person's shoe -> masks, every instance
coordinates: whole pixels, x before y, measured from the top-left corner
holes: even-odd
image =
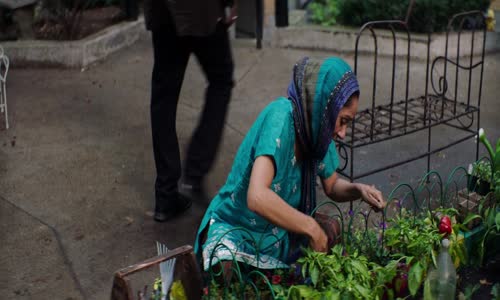
[[[165,222],[174,219],[174,218],[179,216],[190,208],[193,202],[189,199],[179,194],[177,200],[172,207],[171,207],[167,209],[155,209],[154,218],[155,221],[160,222]]]

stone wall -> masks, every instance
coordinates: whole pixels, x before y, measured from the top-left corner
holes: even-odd
[[[279,28],[275,30],[272,40],[272,46],[279,47],[333,51],[341,53],[354,53],[355,49],[358,30],[354,29],[338,27],[329,28],[325,28],[314,26],[293,26],[286,28]],[[480,55],[483,41],[483,37],[482,33],[476,32],[473,40],[471,33],[465,32],[460,37],[460,47],[458,47],[459,36],[455,33],[449,34],[448,47],[448,57],[452,58],[458,56],[470,56],[472,43],[474,40],[474,55]],[[427,35],[411,33],[410,40],[410,58],[425,59],[427,56]],[[377,30],[377,50],[380,55],[387,56],[393,56],[394,40],[390,31]],[[446,42],[446,33],[438,33],[431,36],[430,53],[431,58],[445,54]],[[361,53],[374,53],[375,49],[375,43],[368,31],[363,33],[359,41],[358,50]],[[495,52],[500,51],[500,33],[492,32],[487,32],[485,48],[486,52]],[[396,56],[406,56],[408,52],[408,38],[406,34],[400,33],[396,33]]]

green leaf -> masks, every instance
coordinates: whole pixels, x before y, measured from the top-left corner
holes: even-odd
[[[310,272],[311,277],[311,280],[314,286],[315,288],[318,282],[319,276],[319,269],[316,267],[312,265],[311,264],[309,272]]]
[[[473,299],[472,297],[475,292],[480,289],[480,284],[475,284],[474,286],[470,285],[468,285],[465,287],[464,294],[465,299]]]
[[[340,245],[336,245],[332,250],[332,254],[336,256],[337,257],[342,257],[342,250],[343,250],[341,246]]]
[[[437,265],[437,255],[435,250],[432,250],[431,252],[431,256],[433,264],[436,268]]]
[[[458,231],[467,232],[470,230],[467,227],[462,224],[458,223],[453,226],[454,233],[455,232],[460,232]]]
[[[368,274],[368,268],[360,262],[358,261],[353,260],[351,263],[354,269],[355,269],[362,275]]]
[[[360,294],[366,299],[370,298],[370,290],[358,284],[355,284],[354,287],[358,292]]]
[[[500,231],[500,213],[496,213],[495,220],[496,226],[496,230],[499,231]]]
[[[466,262],[467,258],[466,250],[464,244],[459,244],[457,243],[455,247],[455,251],[457,255],[458,256],[460,261],[460,265]]]
[[[464,221],[461,223],[464,225],[466,225],[473,220],[477,219],[481,219],[481,216],[477,214],[468,214]]]
[[[491,293],[490,293],[493,297],[493,299],[498,300],[500,300],[500,283],[496,283],[492,288]]]
[[[424,288],[423,299],[426,300],[434,300],[431,293],[430,280],[426,280],[424,284]]]
[[[408,277],[408,284],[410,292],[412,296],[415,296],[421,284],[423,273],[423,267],[420,261],[414,264],[410,269]]]
[[[494,172],[499,171],[500,165],[500,148],[499,146],[500,138],[497,142],[497,144],[495,156],[493,162]]]
[[[495,220],[496,210],[495,212],[492,208],[488,208],[486,214],[487,217],[486,218],[487,226],[490,227],[494,225],[495,224]]]
[[[296,286],[292,286],[289,291],[289,294],[288,299],[298,299],[296,300],[305,299],[320,299],[320,296],[318,292],[312,288],[308,286],[304,285],[300,285]]]
[[[331,290],[325,295],[324,299],[339,300],[340,298],[340,292],[335,290]]]

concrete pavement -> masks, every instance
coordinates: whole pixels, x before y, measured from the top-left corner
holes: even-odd
[[[207,203],[195,203],[188,213],[172,222],[160,224],[152,221],[154,169],[149,122],[149,88],[152,63],[152,51],[149,36],[145,35],[136,44],[101,63],[84,70],[34,69],[13,69],[8,78],[8,100],[11,129],[0,131],[0,245],[3,254],[0,259],[0,294],[7,299],[109,299],[112,276],[116,270],[155,255],[155,240],[161,241],[172,247],[193,243],[197,227]],[[258,51],[251,42],[236,40],[233,47],[236,66],[236,85],[217,162],[206,183],[209,192],[212,196],[224,182],[237,149],[244,135],[262,108],[278,96],[284,95],[294,63],[302,56],[325,56],[333,53],[268,48]],[[205,80],[193,58],[188,67],[178,108],[178,130],[180,145],[184,148],[196,123],[202,105]],[[500,137],[499,100],[500,55],[487,55],[485,70],[481,121],[489,136]],[[360,155],[360,167],[368,167],[381,161],[394,159],[424,147],[419,134],[397,141],[386,143]],[[413,181],[425,172],[425,160],[369,177],[361,181],[376,183],[386,194],[397,181]],[[453,166],[466,164],[474,159],[475,147],[470,140],[433,158],[433,166],[446,173]],[[422,93],[425,67],[415,61],[410,93]],[[449,138],[455,133],[444,129],[434,131],[438,143]],[[370,78],[361,76],[362,96],[371,92]],[[389,60],[381,58],[379,65],[381,74],[390,74]],[[359,66],[368,72],[371,60],[363,57]],[[381,88],[381,94],[387,94],[387,88]]]

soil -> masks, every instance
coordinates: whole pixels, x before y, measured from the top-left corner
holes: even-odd
[[[122,10],[117,6],[108,6],[106,7],[99,7],[85,10],[82,13],[80,21],[74,23],[77,25],[73,31],[69,30],[70,26],[66,25],[72,22],[71,18],[66,18],[66,23],[63,21],[49,21],[33,25],[34,34],[36,39],[47,40],[79,40],[95,33],[109,26],[117,23],[123,19]]]
[[[459,277],[458,288],[458,292],[463,292],[467,286],[471,287],[477,284],[481,287],[473,294],[471,299],[492,299],[491,291],[493,286],[500,281],[498,274],[500,274],[500,254],[498,254],[489,260],[484,267],[475,267],[469,266],[461,268],[458,272]]]

